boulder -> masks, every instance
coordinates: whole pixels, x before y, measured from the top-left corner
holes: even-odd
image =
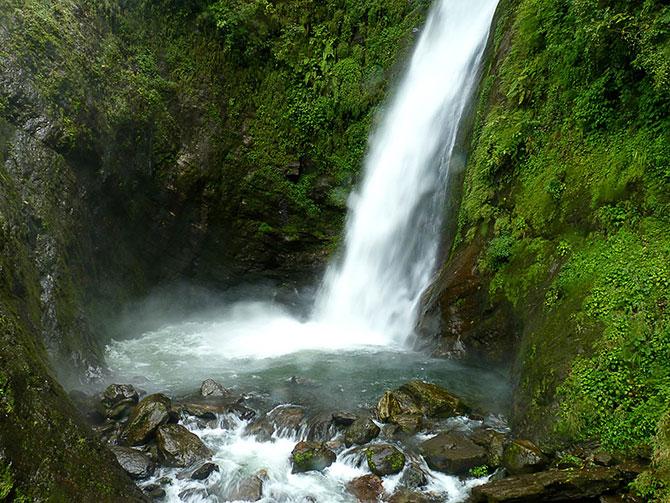
[[[155,465],[151,459],[143,453],[131,448],[119,446],[113,446],[109,448],[115,456],[119,464],[133,479],[144,479],[149,477],[154,473]]]
[[[420,489],[424,487],[428,484],[428,474],[420,467],[418,463],[414,461],[410,461],[405,468],[398,484],[405,489],[414,490]]]
[[[373,473],[379,476],[384,476],[399,473],[404,468],[405,462],[405,455],[398,449],[394,446],[389,444],[378,444],[369,446],[365,449],[365,453],[369,469]]]
[[[355,496],[359,502],[366,503],[378,502],[384,492],[384,488],[380,477],[374,474],[370,474],[354,479],[347,484],[347,488],[351,494]]]
[[[454,475],[465,475],[473,468],[486,464],[488,459],[488,454],[485,448],[475,443],[464,434],[460,432],[444,432],[420,444],[419,448],[429,467],[435,470]]]
[[[607,467],[594,467],[590,468],[562,470],[552,470],[531,474],[527,474],[491,482],[474,488],[472,492],[471,500],[475,503],[507,502],[522,503],[568,501],[590,501],[605,493],[614,493],[624,488],[634,478],[634,474],[617,468]]]
[[[451,393],[443,387],[430,383],[418,380],[413,380],[402,386],[400,390],[412,397],[414,401],[425,415],[429,417],[446,418],[460,415],[469,412],[469,407],[464,403],[462,399]]]
[[[368,443],[379,435],[380,429],[370,418],[361,418],[354,421],[352,425],[345,431],[345,446],[350,447],[353,445],[362,445]]]
[[[504,446],[502,463],[509,474],[514,475],[528,474],[542,470],[547,464],[547,459],[536,445],[527,440],[516,440]]]
[[[460,398],[452,394],[445,389],[437,385],[417,380],[413,380],[395,390],[385,392],[377,406],[377,416],[383,422],[398,424],[405,433],[414,433],[422,427],[421,418],[425,416],[431,418],[446,418],[459,415],[468,411],[469,409]]]
[[[144,486],[143,490],[149,498],[153,501],[159,501],[164,499],[166,495],[166,491],[157,484],[150,484],[152,485]]]
[[[227,397],[231,395],[231,392],[219,383],[212,379],[206,379],[201,385],[200,392],[201,396],[206,398],[213,397]]]
[[[237,483],[230,487],[226,494],[225,499],[227,501],[249,501],[254,502],[262,499],[263,489],[263,480],[261,476],[257,475],[252,475],[241,480]]]
[[[192,473],[190,478],[194,480],[204,480],[208,478],[212,473],[219,470],[219,466],[214,463],[209,462],[204,464],[197,469]]]
[[[116,420],[122,419],[128,416],[133,408],[139,401],[139,394],[133,386],[128,384],[123,385],[113,384],[106,388],[101,397],[100,404],[100,410],[102,415],[106,418]]]
[[[340,426],[346,427],[352,425],[357,418],[356,414],[355,414],[349,412],[339,411],[332,414],[332,421],[335,425]]]
[[[481,446],[487,450],[487,465],[492,468],[496,468],[502,466],[504,449],[506,441],[506,435],[500,432],[491,429],[479,428],[468,434],[468,438],[478,445]]]
[[[291,457],[293,468],[293,473],[301,473],[309,471],[321,471],[332,464],[336,458],[336,454],[325,446],[323,443],[315,442],[299,442],[292,451]]]
[[[179,467],[187,467],[199,461],[209,458],[213,453],[205,445],[198,436],[192,433],[183,426],[175,424],[166,424],[158,428],[156,435],[159,461],[166,466]]]
[[[395,492],[391,496],[387,501],[389,503],[435,503],[442,502],[444,498],[439,498],[431,497],[420,492],[409,490],[405,488],[401,488]]]
[[[248,426],[245,431],[247,433],[255,436],[262,440],[269,440],[274,433],[285,434],[293,434],[298,432],[302,426],[305,418],[305,409],[298,406],[279,406],[274,409],[261,418]]]
[[[171,401],[167,396],[160,394],[155,394],[146,397],[135,407],[129,419],[124,432],[124,436],[127,443],[132,446],[145,444],[152,438],[158,427],[168,422],[171,417]]]

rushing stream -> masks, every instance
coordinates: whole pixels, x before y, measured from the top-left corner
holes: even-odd
[[[222,307],[213,315],[171,323],[112,343],[106,356],[116,379],[135,383],[147,391],[162,391],[177,396],[195,391],[204,378],[213,378],[256,401],[260,412],[288,404],[304,405],[315,411],[360,410],[372,408],[383,392],[416,378],[441,384],[492,414],[483,420],[496,427],[508,397],[504,379],[494,371],[431,358],[406,349],[405,344],[415,327],[418,301],[434,272],[441,231],[446,186],[461,118],[477,84],[478,69],[497,0],[436,0],[404,79],[371,143],[362,186],[351,198],[345,245],[341,259],[332,265],[315,300],[311,316],[300,319],[273,302],[240,302]],[[232,417],[219,417],[216,425],[188,424],[215,453],[213,459],[221,469],[203,482],[178,477],[178,470],[163,470],[150,483],[167,474],[175,480],[167,487],[168,501],[226,501],[233,485],[263,469],[263,501],[320,502],[354,501],[345,483],[368,472],[356,448],[339,451],[337,461],[322,473],[292,474],[289,456],[297,440],[309,437],[309,427],[274,434],[271,439],[246,434],[247,421]],[[481,481],[466,481],[428,469],[420,457],[415,460],[430,476],[425,491],[444,501],[462,501],[469,487]],[[389,494],[402,478],[403,474],[384,478],[384,487]],[[336,431],[323,432],[324,440],[337,438]],[[460,427],[467,428],[469,420],[461,419]]]

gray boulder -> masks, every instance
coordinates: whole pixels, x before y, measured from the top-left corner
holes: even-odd
[[[158,427],[168,422],[171,417],[171,401],[167,396],[160,394],[155,394],[146,397],[135,407],[129,419],[124,432],[124,436],[127,443],[132,446],[145,444],[152,439]]]
[[[153,461],[147,456],[141,452],[131,448],[119,446],[112,446],[110,449],[123,469],[134,479],[144,479],[149,477],[154,473],[155,465]]]
[[[211,457],[212,453],[205,445],[198,436],[187,430],[184,426],[175,424],[167,424],[159,427],[156,433],[158,456],[159,461],[166,466],[179,467],[186,467],[203,460]]]
[[[488,453],[485,448],[475,443],[460,432],[445,432],[423,442],[419,447],[420,451],[431,469],[454,475],[465,475],[472,469],[486,464],[488,460]]]

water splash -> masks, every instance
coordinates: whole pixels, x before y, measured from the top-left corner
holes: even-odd
[[[445,196],[459,127],[476,86],[479,67],[497,0],[441,0],[433,9],[411,61],[407,74],[371,143],[362,186],[351,196],[344,257],[329,269],[316,305],[315,318],[328,323],[383,334],[388,342],[402,342],[412,333],[415,325],[419,298],[429,283],[434,270],[441,235]]]

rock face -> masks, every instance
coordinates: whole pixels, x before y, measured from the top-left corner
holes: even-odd
[[[458,432],[442,433],[424,442],[420,445],[420,449],[429,467],[435,470],[450,474],[459,475],[467,474],[470,469],[487,464],[488,456],[487,450],[481,446],[475,443],[463,434]]]
[[[395,390],[386,392],[380,400],[377,406],[377,416],[381,421],[398,425],[405,433],[412,433],[421,429],[421,417],[444,418],[455,416],[467,412],[469,409],[460,398],[452,394],[442,387],[421,381],[416,380],[408,383]]]
[[[472,502],[477,503],[501,503],[506,502],[525,503],[565,501],[590,501],[605,493],[614,492],[623,488],[633,479],[631,474],[617,468],[595,467],[590,469],[552,470],[509,478],[493,482],[474,488],[472,492]]]
[[[399,473],[404,468],[405,462],[405,456],[400,450],[393,446],[388,444],[380,444],[378,445],[372,445],[365,449],[365,453],[369,469],[375,474],[379,476],[384,476]]]
[[[126,385],[112,384],[106,388],[102,395],[100,402],[102,407],[102,412],[105,418],[117,420],[128,416],[133,407],[139,402],[139,394],[132,385]]]
[[[134,410],[129,419],[124,432],[124,436],[128,444],[132,446],[144,444],[150,440],[159,426],[166,424],[170,419],[171,401],[167,396],[160,394],[154,394],[143,399]]]
[[[356,497],[359,502],[366,503],[370,503],[379,501],[380,497],[384,493],[384,489],[381,478],[377,475],[371,474],[354,479],[347,484],[347,489]]]
[[[142,479],[150,477],[153,473],[155,468],[155,465],[151,459],[143,453],[131,448],[119,446],[113,446],[110,449],[123,469],[134,479]]]
[[[336,458],[336,454],[325,446],[323,443],[313,442],[300,442],[295,447],[291,455],[294,473],[300,473],[310,471],[321,471],[332,464]]]
[[[362,445],[368,443],[379,435],[380,429],[370,418],[362,418],[354,421],[352,425],[347,430],[345,434],[345,444],[348,448],[353,445]]]
[[[204,444],[197,435],[193,434],[184,427],[176,424],[168,424],[159,427],[156,433],[158,452],[158,457],[161,463],[168,466],[179,467],[187,467],[199,461],[209,458],[213,453]]]
[[[226,397],[231,395],[231,392],[222,385],[212,379],[206,379],[201,385],[200,393],[202,397],[208,398],[209,397]]]
[[[526,440],[516,440],[504,447],[503,456],[503,465],[508,472],[512,475],[518,475],[531,473],[539,471],[547,465],[547,460],[538,447],[531,442]]]

